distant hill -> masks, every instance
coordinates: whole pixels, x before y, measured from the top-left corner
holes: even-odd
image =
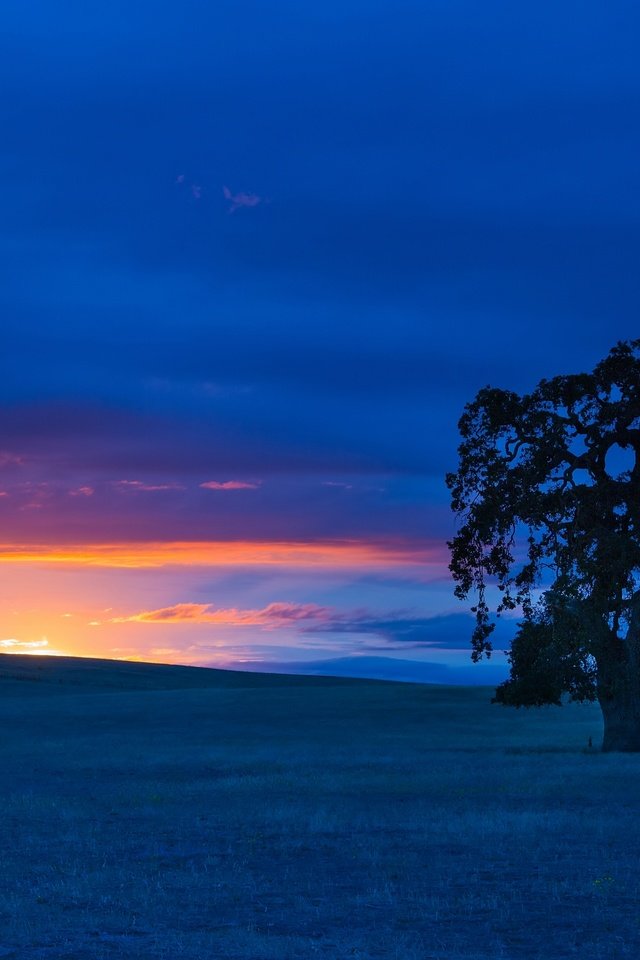
[[[506,678],[508,672],[505,660],[477,665],[469,662],[468,666],[452,667],[439,663],[374,656],[355,656],[308,662],[284,662],[245,664],[243,668],[248,671],[271,671],[281,674],[293,674],[311,676],[328,676],[419,683],[433,683],[441,685],[491,685],[499,683]]]
[[[441,664],[384,657],[345,657],[303,663],[289,662],[245,664],[242,670],[238,670],[88,658],[0,654],[0,696],[18,692],[22,695],[43,692],[100,692],[136,690],[171,690],[209,688],[244,688],[340,685],[381,681],[464,686],[495,685],[506,676],[506,665],[500,664],[453,668]]]
[[[0,654],[0,696],[18,692],[22,695],[43,692],[99,692],[137,690],[171,690],[205,688],[290,687],[302,684],[317,686],[342,685],[355,682],[344,677],[300,676],[266,673],[151,663],[88,658]]]

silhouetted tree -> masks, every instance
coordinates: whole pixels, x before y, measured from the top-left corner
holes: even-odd
[[[453,509],[461,518],[457,533],[449,544],[456,596],[464,600],[473,591],[476,596],[472,659],[491,655],[492,622],[485,585],[496,584],[496,614],[521,608],[523,617],[509,653],[510,677],[496,690],[495,702],[521,707],[561,702],[563,693],[578,701],[598,699],[604,716],[603,750],[640,751],[640,340],[619,342],[591,373],[545,378],[527,395],[486,387],[465,408],[459,423],[461,438],[458,472],[447,475]],[[537,604],[531,592],[545,584],[549,586]]]

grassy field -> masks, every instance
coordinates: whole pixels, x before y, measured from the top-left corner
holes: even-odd
[[[2,869],[0,873],[0,957],[51,960],[140,957],[151,960],[289,960],[293,958],[388,958],[398,960],[518,958],[602,960],[640,956],[640,758],[587,750],[588,737],[598,744],[602,725],[593,706],[515,712],[489,704],[489,689],[270,676],[108,662],[4,657],[0,658],[0,710],[2,721]]]

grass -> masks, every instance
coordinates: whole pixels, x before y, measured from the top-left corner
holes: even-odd
[[[602,730],[597,709],[590,705],[517,712],[489,705],[489,689],[272,676],[105,662],[6,657],[0,659],[2,866],[0,874],[0,958],[194,960],[290,960],[294,958],[421,960],[520,960],[637,958],[640,954],[640,841],[638,833],[640,758],[587,750],[588,737],[598,744]]]

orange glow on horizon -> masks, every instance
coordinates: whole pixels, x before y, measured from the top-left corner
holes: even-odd
[[[318,568],[375,568],[404,565],[442,565],[445,555],[440,545],[377,543],[350,540],[312,543],[291,542],[231,541],[185,541],[169,542],[51,545],[0,544],[0,564],[29,564],[90,567],[147,568],[170,566],[272,566]]]
[[[214,663],[231,668],[239,655],[253,661],[265,645],[296,649],[302,633],[333,618],[334,594],[341,608],[340,590],[361,574],[423,583],[440,582],[446,574],[446,556],[439,541],[351,540],[314,542],[268,541],[202,541],[0,544],[0,653],[25,653],[189,664]],[[339,642],[318,630],[315,645],[330,653]],[[247,588],[237,572],[250,571]],[[206,603],[202,602],[202,580],[207,583]],[[322,603],[313,602],[319,589]],[[273,585],[266,591],[262,580]]]

